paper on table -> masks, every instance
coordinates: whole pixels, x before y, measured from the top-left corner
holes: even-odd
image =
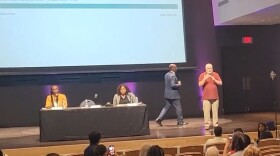
[[[137,103],[131,103],[127,104],[127,106],[137,106],[139,104]]]
[[[64,108],[60,107],[52,107],[51,110],[62,110]]]
[[[89,108],[101,108],[101,105],[94,105]]]

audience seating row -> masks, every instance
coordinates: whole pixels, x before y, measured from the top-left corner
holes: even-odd
[[[179,146],[173,147],[163,148],[165,155],[176,156],[203,156],[203,146],[205,145],[194,145],[192,146]],[[123,151],[119,151],[117,152],[118,156],[138,156],[140,151],[141,150],[125,150]],[[219,150],[222,155],[222,152],[225,144],[223,143],[219,143],[215,144],[209,145],[209,147],[212,146],[216,146]]]
[[[163,148],[165,155],[166,156],[202,156],[204,155],[203,150],[203,146],[205,145],[193,145],[191,146],[181,146],[169,147]],[[260,141],[258,145],[259,145],[259,149],[260,149],[263,156],[280,156],[280,139],[276,138],[272,138],[270,139],[265,139]],[[140,152],[140,150],[120,150],[122,151],[117,151],[117,155],[120,156],[138,156]],[[205,148],[207,148],[211,146],[216,146],[218,149],[220,154],[222,154],[225,144],[223,143],[216,143],[214,144],[209,145]],[[70,155],[73,156],[83,156],[83,154],[76,154],[74,155]]]
[[[272,138],[270,139],[265,139],[260,141],[258,145],[260,150],[261,150],[262,155],[265,156],[280,156],[280,139],[276,138]]]

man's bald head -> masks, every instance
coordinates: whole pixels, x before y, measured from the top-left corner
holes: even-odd
[[[170,64],[169,66],[169,70],[175,72],[177,71],[177,65],[175,64]]]
[[[205,70],[207,74],[212,74],[213,72],[213,65],[209,63],[208,62],[205,66]]]

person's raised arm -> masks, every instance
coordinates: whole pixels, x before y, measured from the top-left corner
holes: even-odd
[[[211,77],[209,74],[204,74],[206,75],[200,75],[199,80],[199,84],[198,82],[199,87],[202,87],[205,83],[208,78]]]
[[[229,139],[227,139],[227,141],[224,147],[223,154],[222,156],[228,156],[229,148],[230,148],[231,140]]]
[[[222,85],[222,81],[219,75],[218,74],[215,76],[211,76],[212,80],[218,85]]]

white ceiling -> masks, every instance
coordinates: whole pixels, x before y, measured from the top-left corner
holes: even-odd
[[[239,17],[221,24],[222,25],[271,25],[280,24],[280,4],[278,4],[273,6],[265,8],[256,12],[243,16]]]

